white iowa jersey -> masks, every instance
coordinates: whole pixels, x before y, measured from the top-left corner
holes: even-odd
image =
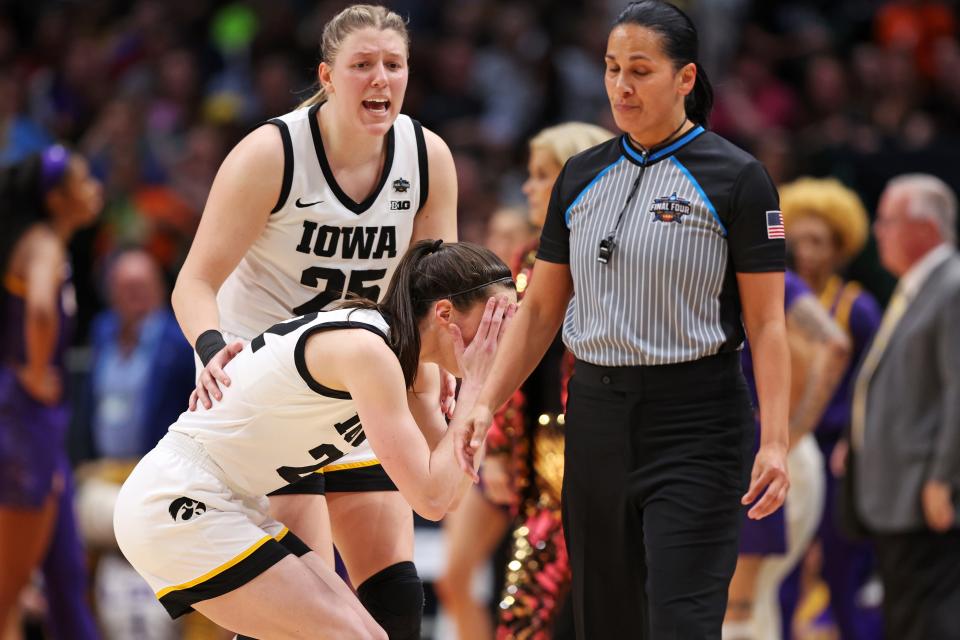
[[[343,464],[366,438],[352,399],[348,393],[321,386],[309,374],[305,360],[305,344],[309,336],[319,331],[352,328],[367,329],[388,339],[389,327],[381,315],[374,310],[342,309],[328,312],[315,312],[274,325],[251,342],[225,369],[232,381],[231,386],[222,388],[224,397],[210,408],[184,412],[170,429],[190,436],[203,446],[210,458],[225,472],[227,480],[237,488],[252,495],[263,495],[327,466]]]
[[[420,124],[400,114],[386,137],[386,159],[380,181],[366,201],[356,203],[338,186],[326,157],[316,115],[319,105],[300,109],[269,121],[279,128],[284,146],[284,174],[280,198],[264,229],[217,294],[222,330],[249,340],[268,327],[287,318],[322,310],[349,291],[377,301],[384,292],[399,260],[410,244],[414,217],[427,198],[428,182],[425,144]]]

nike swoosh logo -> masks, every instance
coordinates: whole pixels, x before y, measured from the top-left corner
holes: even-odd
[[[299,197],[295,203],[296,207],[301,208],[305,208],[313,206],[325,202],[322,200],[310,203],[302,203]]]

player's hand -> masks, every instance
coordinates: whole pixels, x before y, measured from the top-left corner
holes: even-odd
[[[749,505],[762,496],[747,513],[748,517],[754,520],[759,520],[775,512],[784,503],[790,484],[786,464],[787,448],[779,444],[766,444],[761,446],[756,456],[751,476],[751,482],[748,491],[742,498],[742,504]]]
[[[924,485],[922,491],[922,504],[924,516],[928,526],[935,532],[942,533],[947,531],[953,526],[956,516],[955,509],[952,503],[951,488],[949,484],[934,480],[928,480]]]
[[[482,463],[482,472],[484,492],[489,499],[496,504],[505,505],[512,505],[516,504],[518,497],[514,487],[513,476],[510,471],[510,457],[507,453],[488,454]]]
[[[27,394],[39,402],[46,405],[53,405],[61,400],[63,390],[61,378],[57,370],[50,366],[41,367],[39,368],[26,366],[17,369],[17,378]]]
[[[222,400],[222,394],[219,384],[228,387],[232,383],[223,369],[243,348],[243,342],[238,341],[225,345],[208,363],[198,378],[196,386],[190,397],[189,404],[189,411],[197,410],[198,401],[207,409],[212,407],[213,400]]]
[[[516,312],[517,305],[504,295],[499,295],[488,300],[476,334],[469,345],[464,345],[461,329],[456,324],[450,323],[449,328],[454,344],[454,353],[465,384],[471,384],[478,387],[482,385],[492,367],[500,338],[504,330]]]
[[[456,377],[442,368],[440,368],[440,377],[441,381],[440,394],[440,407],[441,411],[448,419],[452,419],[456,406],[456,398],[457,384]]]
[[[475,483],[480,481],[477,471],[485,438],[493,422],[493,414],[489,407],[481,404],[476,404],[465,421],[459,424],[455,421],[451,426],[454,431],[454,452],[461,469],[468,475],[472,477]]]

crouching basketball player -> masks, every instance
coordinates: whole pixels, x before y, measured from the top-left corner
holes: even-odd
[[[404,255],[381,304],[352,299],[336,310],[311,313],[276,325],[257,338],[227,366],[234,384],[223,389],[223,399],[211,408],[183,413],[155,449],[142,459],[119,493],[114,524],[120,548],[174,618],[194,608],[224,628],[255,638],[387,638],[385,634],[339,577],[279,522],[269,517],[266,494],[336,461],[367,440],[410,506],[426,518],[441,519],[471,481],[456,464],[450,430],[433,443],[422,434],[417,422],[428,414],[410,390],[419,362],[433,362],[464,379],[453,422],[465,419],[489,370],[503,328],[515,310],[515,293],[509,269],[489,251],[467,243],[443,245],[440,241],[420,241]]]

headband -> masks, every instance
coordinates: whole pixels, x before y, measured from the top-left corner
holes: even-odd
[[[46,194],[60,183],[63,179],[67,171],[69,163],[69,152],[61,145],[57,144],[46,148],[41,154],[41,177],[40,175],[42,193]]]
[[[470,288],[460,291],[437,297],[430,299],[423,300],[422,302],[431,302],[439,300],[446,299],[462,295],[486,288],[495,284],[506,283],[513,283],[513,279],[512,276],[505,276]]]

